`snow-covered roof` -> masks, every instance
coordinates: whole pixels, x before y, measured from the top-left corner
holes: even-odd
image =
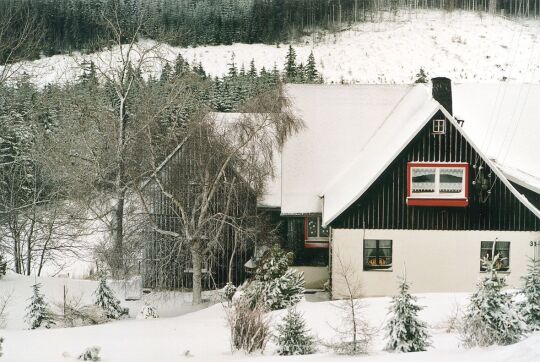
[[[402,98],[408,94],[413,86],[407,85],[288,85],[286,91],[296,113],[306,124],[305,128],[286,141],[282,154],[282,180],[281,214],[319,213],[322,211],[321,194],[335,177],[347,169],[354,157],[374,135]]]
[[[453,94],[454,114],[459,118],[464,120],[463,128],[473,141],[490,159],[494,160],[505,175],[513,181],[536,192],[540,192],[540,84],[490,83],[492,84],[457,84],[453,86]]]
[[[476,150],[516,196],[540,218],[540,212],[512,186],[508,179],[534,191],[540,190],[540,163],[536,161],[540,153],[535,151],[536,144],[540,144],[540,123],[537,119],[540,112],[540,102],[535,103],[533,99],[540,99],[540,85],[502,85],[454,84],[453,88],[454,110],[458,117],[465,120],[465,127],[459,127],[456,120],[443,109],[431,96],[430,89],[424,85],[409,86],[397,85],[376,86],[372,85],[349,86],[333,85],[289,85],[287,91],[297,113],[306,124],[306,129],[288,140],[283,149],[281,167],[282,184],[281,205],[282,214],[323,213],[323,223],[328,224],[359,198],[418,132],[440,108],[456,126]],[[498,94],[500,99],[493,100]]]

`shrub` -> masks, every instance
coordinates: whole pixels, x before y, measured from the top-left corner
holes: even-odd
[[[94,347],[87,348],[78,358],[79,360],[88,361],[100,361],[101,359],[99,355],[100,351],[100,347],[98,347],[94,346]]]
[[[277,326],[277,332],[276,341],[279,347],[278,354],[283,355],[302,355],[314,353],[314,338],[309,334],[305,324],[305,321],[300,313],[293,309],[289,309],[283,320],[283,323]]]
[[[40,291],[40,284],[35,284],[32,286],[33,290],[32,296],[30,299],[30,303],[26,309],[27,311],[25,318],[31,329],[36,329],[42,327],[49,328],[55,324],[53,319],[53,315],[50,310],[49,307]]]
[[[418,319],[418,312],[424,309],[416,304],[416,298],[409,293],[410,284],[403,277],[399,282],[399,294],[393,297],[389,309],[389,313],[391,316],[386,328],[387,333],[386,336],[388,341],[386,348],[388,350],[402,352],[408,352],[425,351],[430,344],[426,323]]]
[[[302,299],[305,290],[304,285],[304,277],[302,273],[295,270],[288,269],[289,263],[291,259],[291,254],[285,252],[278,247],[273,247],[262,259],[256,271],[254,280],[249,284],[244,291],[245,297],[249,300],[252,307],[257,303],[261,303],[271,310],[275,310],[289,307],[294,305]]]
[[[0,356],[1,358],[3,354],[2,351],[2,345],[4,341],[3,337],[0,337]]]
[[[521,316],[516,312],[516,308],[513,304],[511,295],[503,292],[502,290],[506,285],[505,279],[498,276],[495,267],[500,255],[496,255],[491,262],[487,257],[481,260],[486,269],[486,275],[478,284],[476,292],[471,296],[470,301],[464,316],[460,331],[462,339],[466,347],[498,345],[506,345],[518,342],[522,337],[527,327]]]
[[[270,336],[270,331],[269,318],[264,314],[268,311],[264,305],[259,303],[252,307],[246,297],[233,300],[231,307],[227,308],[227,319],[230,330],[231,342],[232,348],[236,350],[243,350],[249,353],[264,350]]]
[[[154,319],[159,318],[159,315],[157,310],[158,309],[153,306],[148,304],[145,304],[137,316],[137,319]]]
[[[523,289],[519,292],[523,295],[524,299],[519,305],[519,309],[530,330],[535,331],[540,331],[540,259],[531,259],[528,268],[527,273],[523,278]]]
[[[122,308],[119,300],[115,296],[113,292],[106,283],[106,279],[104,274],[101,274],[100,277],[98,287],[95,293],[96,298],[95,305],[96,305],[104,310],[107,318],[112,319],[118,319],[123,316],[128,315],[129,311],[127,308]]]
[[[237,288],[232,283],[228,282],[223,289],[223,296],[230,304],[236,292]]]

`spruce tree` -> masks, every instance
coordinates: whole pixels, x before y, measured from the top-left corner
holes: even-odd
[[[289,81],[293,81],[296,79],[297,75],[296,54],[296,52],[290,44],[289,47],[288,51],[286,55],[286,60],[284,68],[285,68],[285,78]]]
[[[0,356],[1,358],[3,354],[2,351],[2,345],[4,341],[3,337],[0,337]]]
[[[283,323],[277,326],[277,332],[276,341],[279,347],[278,350],[278,354],[283,355],[302,355],[314,353],[314,338],[309,333],[302,315],[293,308],[289,308],[287,313],[284,318]]]
[[[304,72],[305,72],[305,78],[308,84],[309,83],[316,83],[319,81],[319,77],[318,72],[316,68],[316,64],[314,56],[313,51],[311,51],[306,64]]]
[[[98,287],[94,293],[96,297],[95,304],[103,310],[108,318],[113,319],[118,319],[123,316],[128,314],[128,310],[120,306],[120,302],[115,296],[113,292],[106,283],[106,279],[103,273],[100,276]]]
[[[386,349],[391,351],[408,352],[425,351],[430,345],[429,336],[426,323],[422,321],[418,318],[418,312],[424,308],[417,305],[417,298],[411,295],[409,291],[410,285],[405,278],[400,278],[399,283],[399,294],[393,297],[389,309],[390,319],[386,328],[386,334],[387,342]]]
[[[189,62],[185,61],[181,54],[179,54],[176,59],[174,67],[174,72],[176,77],[179,77],[183,75],[188,72],[189,72],[190,68],[189,67]]]
[[[256,78],[257,76],[257,71],[254,60],[253,58],[250,63],[249,72],[248,70],[248,75],[253,78]]]
[[[28,323],[31,329],[36,329],[42,327],[49,328],[55,324],[53,318],[52,314],[46,302],[44,297],[40,291],[41,285],[37,283],[32,285],[33,291],[32,297],[29,299],[30,303],[26,309],[27,313],[25,317],[26,322]]]
[[[523,277],[523,288],[521,293],[525,299],[518,305],[522,315],[530,330],[535,331],[540,331],[540,259],[531,259],[528,266],[527,274]]]
[[[7,264],[7,263],[4,259],[3,253],[2,255],[0,252],[0,279],[6,274]]]
[[[477,289],[472,295],[461,325],[461,336],[465,345],[469,347],[497,345],[506,345],[518,342],[524,334],[527,328],[526,324],[514,306],[511,295],[506,293],[502,290],[506,285],[505,279],[498,276],[496,271],[496,267],[499,257],[498,253],[491,261],[487,256],[482,259],[482,263],[486,271],[486,276],[477,284]]]

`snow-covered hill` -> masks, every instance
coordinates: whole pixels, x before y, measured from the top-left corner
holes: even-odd
[[[317,353],[307,356],[279,357],[275,353],[276,346],[270,343],[264,355],[247,356],[242,353],[231,353],[223,305],[217,304],[206,309],[178,316],[153,320],[124,320],[96,326],[34,330],[0,329],[0,336],[5,338],[2,361],[17,362],[42,362],[74,361],[81,352],[91,346],[101,346],[101,357],[103,362],[141,362],[156,361],[163,362],[188,360],[197,361],[274,361],[278,360],[313,361],[351,361],[350,357],[339,356],[327,350],[319,344]],[[533,334],[521,342],[512,346],[466,350],[461,347],[458,336],[455,332],[448,333],[446,329],[448,318],[453,315],[456,306],[463,307],[467,300],[467,293],[418,294],[420,304],[426,307],[419,315],[429,324],[434,346],[426,352],[408,353],[392,353],[382,352],[384,345],[383,330],[374,339],[370,355],[361,357],[361,361],[455,361],[470,362],[491,361],[520,362],[540,360],[540,334]],[[297,307],[303,314],[312,333],[322,341],[330,341],[336,336],[333,327],[341,322],[340,309],[335,307],[337,302],[303,302]],[[50,301],[62,294],[62,285],[67,282],[70,291],[87,295],[95,288],[95,282],[42,277],[43,290]],[[386,321],[389,298],[365,298],[363,314],[372,326],[380,329]],[[10,285],[30,291],[29,285],[33,282],[33,278],[11,275],[5,280],[0,280],[0,293],[5,292],[5,287]],[[18,316],[22,315],[26,304],[22,297],[12,303],[11,313]],[[272,325],[279,323],[285,311],[278,311],[271,314]],[[157,303],[161,316],[170,303]],[[182,299],[177,296],[175,300],[180,304]]]
[[[511,81],[530,82],[540,82],[540,22],[524,21],[518,22],[497,17],[467,12],[456,12],[422,11],[415,14],[402,13],[394,20],[362,24],[336,34],[310,36],[295,44],[299,61],[305,62],[310,51],[314,52],[319,68],[327,82],[384,83],[410,83],[422,67],[430,76],[445,75],[459,82],[500,81],[504,79]],[[194,48],[180,48],[165,46],[160,48],[159,56],[173,61],[179,52],[190,62],[200,62],[211,76],[225,74],[233,55],[238,66],[247,65],[253,58],[259,70],[263,65],[267,70],[273,68],[274,64],[281,70],[288,45],[234,44],[229,46],[205,46]],[[107,53],[103,52],[83,57],[78,54],[72,56],[60,55],[27,63],[18,71],[30,74],[35,82],[44,84],[72,79],[80,73],[78,65],[83,59],[92,60],[99,64],[114,64],[115,59]],[[148,69],[157,75],[161,66],[157,60]],[[144,41],[139,44],[142,48],[154,45],[153,41]]]

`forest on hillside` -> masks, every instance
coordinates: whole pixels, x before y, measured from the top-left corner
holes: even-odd
[[[421,9],[465,10],[496,13],[508,16],[536,18],[540,13],[540,0],[110,0],[3,0],[0,4],[0,13],[3,18],[0,32],[2,40],[18,37],[31,25],[36,30],[30,34],[38,38],[30,50],[23,46],[14,51],[25,55],[17,56],[12,49],[0,49],[0,60],[33,58],[78,50],[90,52],[103,48],[113,39],[122,38],[124,34],[115,34],[111,29],[110,23],[137,29],[141,36],[166,42],[172,45],[187,46],[230,44],[234,42],[271,44],[289,41],[317,30],[340,31],[356,22],[379,21],[383,13],[396,15],[401,11],[414,11]]]

